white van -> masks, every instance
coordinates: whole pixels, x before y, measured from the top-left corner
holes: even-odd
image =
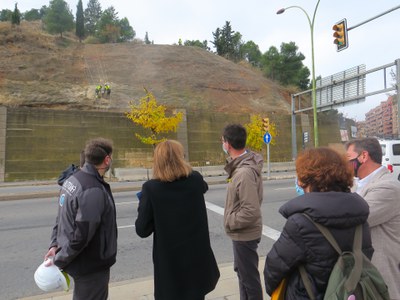
[[[386,166],[390,172],[392,172],[395,177],[399,180],[400,180],[400,140],[380,140],[379,142],[382,148],[382,165]]]

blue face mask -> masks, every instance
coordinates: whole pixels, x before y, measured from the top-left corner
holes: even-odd
[[[296,192],[299,196],[304,195],[304,191],[303,188],[300,187],[297,182],[297,178],[295,181],[295,184]]]

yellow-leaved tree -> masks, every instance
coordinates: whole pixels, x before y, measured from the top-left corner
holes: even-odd
[[[170,117],[165,116],[166,107],[162,105],[158,105],[155,96],[145,88],[144,89],[147,95],[139,100],[139,104],[134,104],[132,100],[129,105],[130,111],[125,113],[127,118],[131,120],[134,123],[150,131],[149,136],[143,136],[135,132],[136,137],[143,143],[152,145],[154,146],[159,143],[166,140],[166,138],[160,137],[160,133],[172,132],[176,132],[179,124],[182,120],[183,114],[179,112]]]
[[[250,123],[244,125],[247,131],[247,139],[246,143],[247,147],[260,153],[264,144],[263,137],[265,133],[263,129],[263,123],[261,115],[251,115],[250,119]],[[273,145],[276,143],[277,131],[275,123],[270,122],[269,127],[269,132],[272,138],[270,144]]]

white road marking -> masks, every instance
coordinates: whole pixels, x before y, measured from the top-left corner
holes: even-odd
[[[263,227],[262,234],[267,237],[275,241],[278,239],[281,233],[281,232],[274,229],[265,225],[263,225]],[[206,208],[218,214],[223,216],[224,214],[224,208],[223,208],[212,203],[206,201]]]
[[[281,232],[274,229],[265,225],[263,225],[263,227],[262,234],[267,237],[275,241],[280,237]],[[216,205],[210,202],[206,201],[205,204],[206,204],[206,208],[222,216],[224,215],[224,208]],[[116,205],[131,205],[136,202],[130,201],[132,202],[124,202],[116,203]],[[134,225],[128,225],[124,226],[118,226],[118,229],[133,228],[136,226]],[[280,189],[284,189],[286,188],[282,188]]]
[[[127,225],[125,226],[120,226],[116,227],[119,229],[132,228],[136,227],[134,226],[136,225]]]
[[[121,202],[115,203],[116,206],[123,205],[131,205],[136,203],[139,201],[132,201],[128,202]]]
[[[284,187],[282,188],[276,188],[273,190],[294,190],[294,187]]]

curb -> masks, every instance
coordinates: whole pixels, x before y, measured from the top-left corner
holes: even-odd
[[[37,192],[23,193],[10,193],[6,194],[2,193],[0,196],[0,201],[26,200],[32,199],[45,198],[57,198],[59,194],[58,190],[56,187],[54,190],[48,191]],[[112,187],[112,192],[115,193],[121,192],[140,191],[141,186],[144,181],[132,181],[132,185],[128,186]],[[222,179],[216,178],[212,176],[204,177],[204,178],[208,185],[223,184],[227,183],[225,177]],[[272,176],[263,176],[263,181],[275,180],[295,178],[295,175],[291,174]],[[45,182],[45,183],[36,183],[32,183],[10,184],[6,184],[0,185],[0,191],[2,187],[30,185],[30,186],[49,185],[54,185],[54,183]]]

